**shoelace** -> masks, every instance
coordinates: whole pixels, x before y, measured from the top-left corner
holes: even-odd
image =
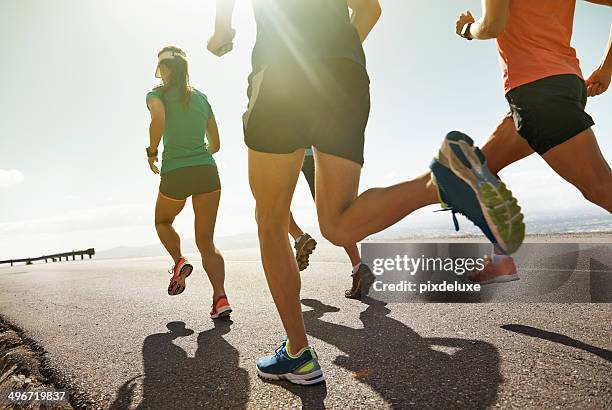
[[[281,359],[282,355],[281,353],[283,346],[284,345],[279,346],[275,351],[275,356],[277,359]]]
[[[453,208],[449,208],[446,208],[434,211],[435,212],[443,212],[448,211],[452,212],[452,217],[455,229],[458,233],[459,229],[459,225],[457,217],[456,219],[456,214],[458,213],[462,214],[461,213]]]

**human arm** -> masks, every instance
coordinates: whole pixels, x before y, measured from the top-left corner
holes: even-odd
[[[503,32],[506,26],[509,6],[509,0],[482,0],[482,7],[483,11],[481,19],[475,20],[470,11],[461,14],[456,24],[456,33],[460,36],[470,39],[486,40],[495,38]],[[464,27],[470,23],[469,32],[464,33]]]
[[[149,97],[147,100],[147,105],[149,109],[151,117],[149,128],[149,144],[148,151],[157,153],[159,145],[161,141],[165,125],[165,108],[163,102],[158,97]],[[158,155],[148,157],[149,166],[152,172],[159,175],[159,169],[155,164],[158,160]]]
[[[363,43],[380,18],[382,11],[380,4],[378,0],[347,0],[348,7],[352,10],[351,23],[359,34],[360,40]]]
[[[220,139],[218,127],[214,116],[210,116],[208,120],[207,126],[207,130],[206,134],[210,145],[209,150],[212,155],[218,152],[220,148]]]
[[[612,6],[612,0],[585,0],[588,2],[595,4],[603,5]]]
[[[593,97],[602,94],[609,88],[612,77],[612,24],[606,51],[600,65],[589,77],[586,81],[587,91],[589,97]]]
[[[236,32],[232,27],[232,18],[235,5],[235,0],[216,0],[216,7],[215,30],[207,44],[207,49],[212,53],[220,57],[233,49],[233,41]]]

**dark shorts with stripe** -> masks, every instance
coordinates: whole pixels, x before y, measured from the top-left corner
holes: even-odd
[[[517,131],[529,144],[534,151],[541,155],[570,139],[594,125],[594,121],[585,111],[587,99],[587,92],[584,80],[573,74],[566,74],[547,77],[518,87],[509,91],[506,95]]]
[[[208,193],[220,190],[221,186],[217,168],[215,165],[203,165],[197,166],[179,168],[165,173],[161,176],[161,180],[159,188],[160,193],[166,197],[177,200],[184,200],[191,196],[195,195]]]
[[[268,153],[287,154],[302,148],[316,147],[321,152],[344,158],[363,165],[364,136],[370,109],[369,79],[365,67],[348,59],[329,59],[314,63],[310,62],[303,66],[295,64],[276,64],[265,67],[249,78],[249,107],[243,118],[246,145],[255,151]]]

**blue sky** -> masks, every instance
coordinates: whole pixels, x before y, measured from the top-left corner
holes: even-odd
[[[214,18],[212,0],[135,1],[105,0],[7,0],[0,2],[0,47],[3,51],[0,102],[0,258],[95,246],[102,249],[120,245],[139,245],[157,242],[152,222],[158,179],[148,169],[143,149],[148,143],[148,115],[144,100],[146,92],[156,84],[154,73],[157,50],[170,43],[183,47],[190,59],[192,84],[206,94],[213,105],[221,131],[222,149],[217,158],[224,188],[217,232],[222,236],[254,231],[253,202],[247,180],[247,152],[243,142],[240,118],[246,106],[246,82],[255,30],[249,0],[239,0],[235,26],[238,32],[234,51],[221,60],[204,51]],[[366,157],[361,189],[398,182],[424,171],[447,130],[460,129],[482,143],[507,109],[494,42],[467,42],[454,35],[455,17],[466,8],[480,15],[479,1],[460,1],[416,2],[382,0],[383,17],[365,45],[372,86],[372,113],[366,137]],[[529,215],[554,212],[595,213],[598,209],[586,203],[578,192],[547,169],[542,159],[534,157],[501,172]],[[612,9],[578,2],[574,41],[586,77],[600,63],[612,21]],[[612,155],[612,92],[589,101],[588,111],[594,118],[602,150],[609,159]],[[316,216],[304,181],[300,181],[294,202],[295,217],[305,226],[316,226]],[[449,223],[447,214],[431,214],[432,206],[402,221],[406,227]],[[188,206],[177,222],[180,234],[191,236],[192,214]]]

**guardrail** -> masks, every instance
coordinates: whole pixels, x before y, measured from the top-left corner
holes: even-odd
[[[90,248],[86,250],[68,252],[43,256],[35,258],[29,258],[10,260],[0,261],[0,264],[6,264],[10,263],[12,267],[16,263],[20,263],[24,262],[29,265],[36,261],[40,261],[44,260],[46,264],[51,260],[51,262],[62,261],[63,257],[67,262],[71,256],[72,260],[76,260],[76,256],[80,256],[82,261],[86,254],[90,260],[94,254],[95,256],[95,248]]]

